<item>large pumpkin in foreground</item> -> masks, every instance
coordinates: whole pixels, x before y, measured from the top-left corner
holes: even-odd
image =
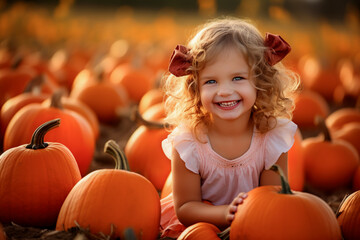
[[[282,187],[278,186],[264,186],[258,187],[248,192],[248,196],[241,205],[239,205],[230,229],[230,240],[244,239],[253,240],[251,239],[284,240],[303,240],[318,239],[337,240],[342,239],[340,228],[337,222],[335,215],[329,206],[320,198],[314,195],[303,192],[292,192],[288,184],[282,176]],[[275,165],[273,168],[278,169]]]
[[[64,200],[72,188],[81,178],[80,172],[75,159],[69,149],[60,143],[54,142],[44,142],[44,135],[51,129],[60,125],[60,119],[55,119],[42,125],[35,131],[30,143],[9,149],[0,156],[0,222],[5,223],[13,222],[24,226],[41,227],[53,227],[56,223],[57,217]]]
[[[102,169],[91,172],[76,184],[67,197],[60,211],[56,227],[57,230],[66,230],[79,225],[90,230],[94,234],[102,233],[109,236],[124,238],[124,232],[130,227],[134,232],[137,239],[149,240],[153,240],[157,238],[159,232],[160,218],[160,201],[159,196],[154,186],[144,177],[136,173],[121,169],[128,169],[125,157],[115,142],[110,139],[105,146],[105,150],[113,156],[117,160],[115,169]]]

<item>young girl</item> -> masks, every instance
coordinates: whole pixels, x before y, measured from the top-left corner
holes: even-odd
[[[161,222],[162,236],[175,238],[188,226],[198,222],[209,222],[223,229],[230,225],[239,204],[246,200],[246,193],[259,185],[280,185],[279,177],[268,169],[275,163],[281,166],[285,173],[287,169],[287,152],[292,146],[297,126],[290,120],[294,106],[290,95],[298,88],[299,81],[296,75],[284,67],[279,61],[290,51],[290,47],[280,36],[269,34],[264,39],[256,28],[248,22],[237,19],[218,19],[208,23],[192,38],[187,47],[178,45],[171,58],[168,75],[165,80],[165,88],[168,96],[166,101],[167,115],[166,122],[175,127],[162,144],[164,152],[172,162],[173,193],[161,200],[162,212]]]

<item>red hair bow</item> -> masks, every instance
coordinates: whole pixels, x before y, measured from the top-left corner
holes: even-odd
[[[265,57],[269,65],[272,66],[274,65],[283,59],[291,50],[291,48],[289,44],[283,39],[279,35],[275,35],[270,33],[266,33],[264,44],[264,45],[269,48],[265,51]]]
[[[169,72],[178,77],[186,75],[190,73],[186,70],[192,65],[192,58],[190,54],[189,53],[189,49],[186,47],[182,45],[177,45],[171,56],[169,66]]]

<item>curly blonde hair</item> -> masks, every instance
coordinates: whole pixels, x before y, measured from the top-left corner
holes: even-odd
[[[192,65],[188,70],[191,74],[181,77],[176,77],[169,73],[164,76],[164,88],[167,95],[166,106],[167,117],[164,121],[173,126],[177,126],[181,123],[186,125],[196,134],[199,126],[206,126],[210,124],[211,120],[210,114],[204,109],[201,103],[198,81],[199,71],[225,47],[230,46],[234,46],[241,50],[249,64],[251,77],[249,78],[253,83],[257,90],[257,97],[252,110],[252,116],[256,129],[263,133],[275,127],[277,118],[286,118],[291,119],[294,106],[292,95],[299,87],[299,79],[298,75],[286,68],[280,62],[271,67],[266,61],[264,53],[267,48],[264,45],[264,39],[256,28],[248,21],[231,18],[225,18],[211,21],[200,27],[200,29],[190,41],[187,46],[193,59]]]

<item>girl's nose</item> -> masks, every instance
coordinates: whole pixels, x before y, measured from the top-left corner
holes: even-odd
[[[220,86],[219,84],[218,95],[221,96],[226,96],[231,95],[234,91],[233,87],[229,84],[221,84]]]

